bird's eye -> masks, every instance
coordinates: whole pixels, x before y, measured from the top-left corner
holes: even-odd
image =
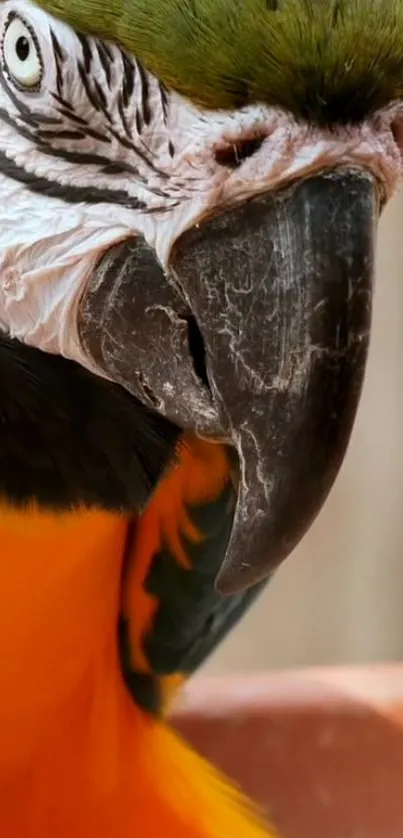
[[[19,86],[29,89],[36,88],[42,77],[43,66],[39,48],[35,35],[25,22],[18,17],[12,17],[9,22],[4,35],[2,46],[3,60],[5,68],[10,76]]]

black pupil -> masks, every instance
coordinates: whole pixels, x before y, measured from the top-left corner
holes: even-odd
[[[30,47],[28,39],[24,36],[20,36],[16,42],[16,52],[18,57],[21,61],[25,61],[29,55]]]

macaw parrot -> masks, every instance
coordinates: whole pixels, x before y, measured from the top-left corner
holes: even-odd
[[[392,0],[128,0],[4,0],[0,6],[0,637],[0,834],[6,838],[228,838],[262,838],[274,834],[249,802],[175,734],[167,717],[173,696],[244,613],[313,522],[332,487],[347,448],[361,392],[369,343],[375,245],[379,215],[399,182],[403,141],[403,3]]]

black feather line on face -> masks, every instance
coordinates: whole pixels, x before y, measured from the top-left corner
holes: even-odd
[[[177,427],[148,409],[119,386],[99,378],[73,362],[24,345],[5,336],[0,336],[0,496],[13,505],[22,506],[34,500],[42,507],[57,510],[70,509],[79,506],[131,512],[144,506],[165,469],[173,459],[175,448],[181,433]]]
[[[21,93],[8,78],[4,68],[0,66],[0,86],[17,112],[14,116],[4,107],[0,108],[0,120],[6,124],[39,149],[42,154],[77,165],[93,166],[103,174],[112,177],[110,185],[102,188],[96,186],[80,187],[69,184],[53,182],[46,177],[39,177],[25,170],[0,152],[4,159],[0,169],[7,176],[28,184],[31,191],[42,193],[70,202],[103,203],[115,203],[132,209],[149,210],[145,202],[114,186],[113,175],[126,173],[147,189],[148,193],[162,198],[166,197],[162,190],[148,185],[148,177],[140,173],[138,166],[139,160],[151,172],[164,180],[168,179],[167,174],[156,167],[149,151],[143,144],[134,141],[125,111],[123,96],[127,88],[129,69],[132,74],[131,93],[133,92],[135,65],[125,53],[120,53],[124,77],[120,93],[121,107],[117,108],[122,128],[115,128],[113,114],[109,113],[107,96],[96,78],[91,76],[92,48],[96,48],[98,41],[93,44],[84,36],[77,34],[82,50],[82,61],[77,61],[77,70],[89,107],[104,117],[104,131],[96,130],[91,124],[91,120],[75,112],[74,102],[68,101],[72,91],[65,90],[66,84],[63,64],[65,57],[55,33],[51,30],[50,36],[56,68],[56,90],[50,92],[55,108],[53,116],[28,106],[21,97]],[[131,154],[132,162],[125,160],[118,161],[108,155],[113,139]],[[143,113],[151,114],[148,101],[148,83],[146,74],[143,69],[139,77],[142,81],[142,92],[146,100],[142,103]],[[84,150],[81,143],[89,138],[95,139],[102,149]],[[98,42],[105,61],[111,62],[109,50]],[[77,148],[70,147],[73,140]]]

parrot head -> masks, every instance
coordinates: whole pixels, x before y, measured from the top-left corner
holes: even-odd
[[[110,0],[45,0],[38,6],[26,0],[6,0],[0,4],[0,413],[3,435],[0,456],[0,491],[9,502],[66,508],[82,504],[126,511],[144,506],[184,435],[190,432],[227,447],[237,498],[230,540],[215,584],[223,593],[243,589],[264,578],[290,553],[321,509],[342,463],[358,406],[369,343],[375,243],[380,212],[393,193],[400,174],[403,143],[403,6],[393,0],[337,0],[330,2],[247,0],[135,0],[118,9]]]

